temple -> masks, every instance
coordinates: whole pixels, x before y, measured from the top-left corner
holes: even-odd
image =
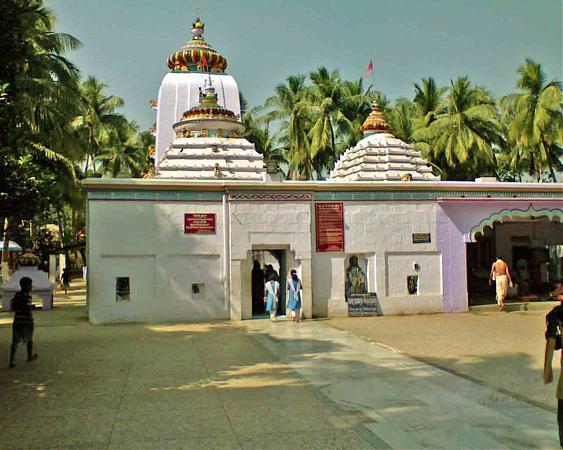
[[[98,323],[119,322],[205,321],[219,319],[245,320],[262,314],[253,294],[253,267],[276,271],[283,287],[289,270],[295,267],[303,284],[303,314],[305,318],[367,313],[402,314],[463,311],[493,294],[487,283],[491,260],[498,254],[537,292],[562,277],[563,235],[563,184],[551,183],[503,183],[490,178],[467,182],[441,181],[417,150],[393,136],[376,102],[362,127],[364,138],[341,155],[326,181],[274,181],[267,172],[262,157],[244,136],[238,87],[234,78],[226,73],[227,60],[204,40],[204,24],[197,18],[192,27],[192,40],[168,58],[169,73],[164,76],[157,101],[155,167],[153,175],[143,179],[90,179],[83,181],[88,197],[88,300],[90,321]],[[284,289],[278,313],[284,315],[285,297]]]

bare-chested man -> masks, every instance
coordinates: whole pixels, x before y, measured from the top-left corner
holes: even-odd
[[[508,266],[502,259],[500,256],[496,256],[496,260],[493,264],[491,269],[490,278],[496,282],[496,299],[501,312],[504,308],[504,301],[508,294],[508,286],[512,287],[513,285]]]

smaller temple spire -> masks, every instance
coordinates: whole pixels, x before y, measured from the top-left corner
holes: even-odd
[[[389,125],[380,110],[379,105],[377,99],[374,99],[372,108],[372,112],[368,116],[362,125],[361,128],[365,135],[376,133],[389,133]]]

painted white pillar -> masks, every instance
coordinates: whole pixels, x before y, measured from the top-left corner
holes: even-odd
[[[327,313],[328,317],[335,316],[342,316],[347,315],[347,305],[345,299],[345,272],[346,270],[345,265],[346,255],[335,257],[331,259],[332,282],[331,291],[331,295],[328,301],[328,306]]]

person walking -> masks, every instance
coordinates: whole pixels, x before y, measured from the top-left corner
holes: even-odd
[[[490,283],[495,280],[496,288],[496,299],[500,311],[504,311],[504,302],[508,294],[508,286],[513,287],[513,284],[507,263],[503,261],[501,257],[497,255],[496,260],[491,267],[490,278]]]
[[[291,269],[289,278],[287,282],[288,298],[287,309],[291,310],[292,320],[298,322],[300,321],[302,303],[301,298],[302,284],[300,279],[298,278],[296,269]]]
[[[71,281],[70,271],[65,267],[61,276],[61,282],[62,282],[65,294],[67,294],[68,290],[70,286],[70,279]]]
[[[15,356],[18,343],[23,342],[27,344],[27,361],[30,362],[36,359],[38,355],[33,353],[33,342],[34,322],[32,312],[31,294],[32,288],[32,279],[28,277],[23,277],[20,281],[20,291],[15,294],[12,303],[14,313],[12,342],[11,346],[9,368],[15,368]]]
[[[276,281],[276,277],[274,273],[271,273],[268,280],[265,285],[265,289],[264,300],[266,304],[266,311],[268,311],[270,315],[270,320],[275,321],[277,310],[278,304],[278,300],[280,292],[279,282]]]
[[[559,305],[552,309],[546,316],[546,334],[545,332],[546,341],[544,359],[543,379],[545,384],[550,384],[553,380],[553,376],[552,361],[555,350],[561,349],[561,325],[563,322],[563,306]],[[558,401],[557,414],[557,418],[559,433],[560,444],[563,449],[563,378],[560,371],[556,394]],[[563,368],[563,356],[562,354],[561,363]]]

